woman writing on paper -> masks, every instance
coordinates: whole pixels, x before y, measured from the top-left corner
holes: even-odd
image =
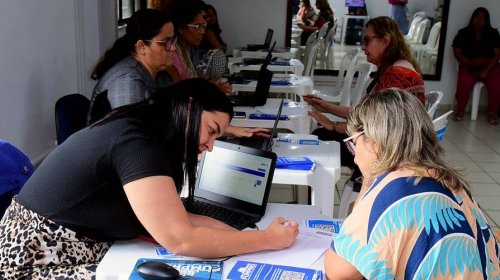
[[[189,191],[193,193],[199,152],[211,151],[215,139],[223,133],[233,116],[232,106],[228,98],[214,85],[203,79],[191,79],[158,91],[149,100],[116,109],[100,121],[75,133],[53,151],[38,168],[13,201],[0,222],[0,279],[37,279],[42,278],[59,279],[90,279],[95,276],[96,268],[113,241],[136,238],[141,235],[149,234],[164,247],[175,254],[206,258],[222,257],[263,250],[274,250],[288,247],[293,243],[298,233],[298,224],[294,222],[285,223],[284,218],[277,218],[266,230],[238,231],[216,220],[207,217],[187,213],[181,201],[179,194],[186,178]]]

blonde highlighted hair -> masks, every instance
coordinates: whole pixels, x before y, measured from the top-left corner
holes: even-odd
[[[468,184],[456,169],[447,166],[443,158],[444,150],[439,144],[431,119],[419,100],[414,95],[397,88],[390,88],[370,95],[351,111],[348,117],[347,130],[349,135],[363,130],[365,137],[377,143],[379,147],[377,158],[378,163],[372,171],[376,174],[380,174],[406,168],[415,171],[418,177],[432,177],[454,192],[468,187]]]

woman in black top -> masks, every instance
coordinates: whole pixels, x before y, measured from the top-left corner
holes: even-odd
[[[191,79],[158,91],[149,100],[115,109],[102,120],[72,135],[46,158],[29,180],[7,210],[0,223],[0,279],[59,279],[90,279],[95,276],[95,269],[114,240],[135,238],[141,235],[148,234],[171,252],[182,255],[207,258],[227,256],[268,249],[280,249],[290,246],[298,233],[298,225],[294,222],[286,226],[283,218],[276,219],[265,231],[238,231],[216,220],[207,217],[187,213],[179,197],[179,193],[184,183],[184,178],[188,178],[189,193],[193,192],[198,154],[213,147],[214,140],[222,134],[233,115],[232,105],[227,97],[213,84],[203,79]]]
[[[492,27],[490,21],[490,14],[486,8],[480,7],[473,12],[468,26],[459,30],[458,34],[455,37],[452,45],[455,57],[459,63],[456,94],[457,106],[454,121],[460,121],[463,117],[464,111],[469,99],[470,93],[477,81],[481,81],[485,83],[488,93],[488,122],[493,125],[498,125],[497,111],[500,103],[500,67],[499,63],[500,55],[500,36],[498,30]]]

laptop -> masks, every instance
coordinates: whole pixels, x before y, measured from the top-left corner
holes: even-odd
[[[276,153],[246,147],[220,141],[215,141],[212,152],[205,151],[199,163],[197,180],[193,199],[186,198],[183,200],[187,211],[191,213],[209,216],[219,220],[239,230],[249,227],[254,227],[265,213],[273,178],[276,162]]]
[[[240,91],[237,95],[233,95],[229,96],[230,99],[233,106],[248,106],[252,107],[265,105],[269,94],[270,87],[272,83],[273,72],[267,69],[272,57],[272,47],[269,52],[258,73],[258,78],[256,88],[254,92],[248,91]],[[272,46],[274,47],[275,42]]]
[[[228,138],[224,139],[224,141],[243,146],[259,149],[266,151],[271,151],[273,143],[273,139],[277,136],[277,125],[281,117],[282,108],[285,101],[282,99],[277,113],[275,117],[274,123],[272,128],[270,132],[270,138],[254,137],[242,137],[238,138],[236,137]]]
[[[272,29],[268,28],[264,44],[248,44],[246,49],[249,51],[256,51],[264,49],[265,50],[269,48],[273,35],[274,31]]]

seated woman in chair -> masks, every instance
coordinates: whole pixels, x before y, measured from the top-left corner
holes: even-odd
[[[388,89],[369,96],[349,114],[347,126],[348,138],[346,142],[353,150],[356,162],[369,186],[361,190],[352,212],[343,223],[341,230],[331,243],[331,248],[327,250],[324,261],[327,279],[498,279],[500,272],[498,245],[487,218],[469,192],[468,185],[464,178],[446,164],[443,148],[439,144],[431,119],[417,98],[398,89]]]
[[[402,89],[407,93],[417,96],[423,105],[425,102],[425,96],[424,83],[417,64],[396,22],[389,17],[383,16],[369,20],[366,25],[362,47],[367,57],[367,61],[376,65],[378,69],[373,80],[367,89],[367,95],[375,94],[381,90],[394,87]],[[326,112],[344,118],[346,118],[352,108],[345,106],[339,106],[318,98],[313,95],[303,97],[305,101],[314,107],[315,111],[308,112],[322,127],[315,130],[313,134],[318,135],[320,139],[325,140],[342,141],[346,136],[346,122],[340,122],[332,121],[320,112]],[[352,156],[345,146],[341,146],[341,165],[353,168],[355,167]],[[359,170],[355,169],[351,178],[351,185],[357,179],[361,180]],[[355,189],[359,189],[359,185]]]
[[[305,46],[309,35],[318,30],[326,23],[329,23],[329,28],[333,27],[334,21],[334,14],[327,0],[316,0],[316,7],[318,8],[319,12],[316,19],[312,25],[308,25],[305,23],[298,23],[297,26],[303,30],[301,34],[301,46]],[[319,35],[322,36],[326,34]]]
[[[454,55],[459,63],[456,94],[457,106],[454,120],[458,121],[462,120],[469,97],[474,85],[478,81],[482,81],[486,86],[488,94],[488,122],[492,125],[498,125],[498,119],[497,114],[500,103],[500,36],[498,31],[490,25],[490,15],[487,9],[480,7],[475,10],[472,15],[468,26],[460,30],[454,39],[453,46]]]

